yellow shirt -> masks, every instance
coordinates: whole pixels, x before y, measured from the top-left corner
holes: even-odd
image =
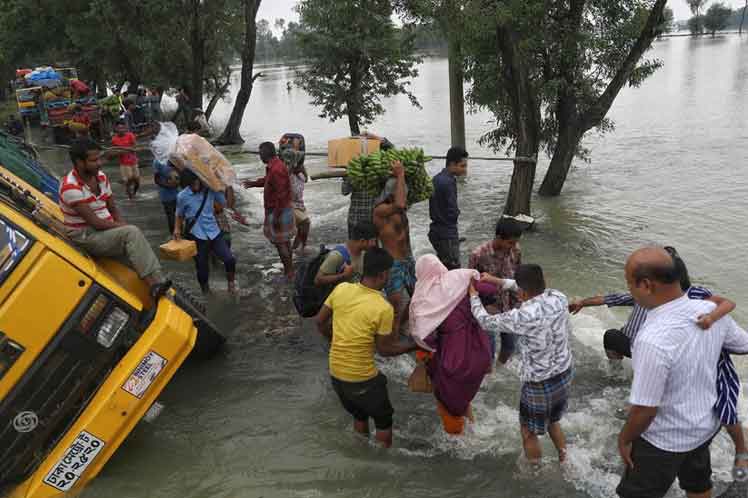
[[[334,290],[324,303],[332,310],[333,334],[329,357],[330,375],[344,382],[362,382],[375,377],[378,373],[374,359],[376,335],[389,335],[392,331],[394,312],[392,307],[379,292],[359,284],[341,283]]]

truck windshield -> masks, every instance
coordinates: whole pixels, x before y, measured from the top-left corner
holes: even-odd
[[[21,260],[31,246],[32,239],[19,228],[4,218],[0,217],[0,285],[6,278]]]

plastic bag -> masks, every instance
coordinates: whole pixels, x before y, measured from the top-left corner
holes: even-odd
[[[164,162],[168,160],[170,155],[174,152],[179,134],[177,127],[173,122],[161,122],[159,132],[152,142],[150,146],[155,159]],[[105,104],[109,105],[110,101]]]
[[[159,133],[151,143],[151,148],[155,159],[162,161],[169,161],[179,170],[187,168],[194,172],[212,191],[223,191],[229,186],[236,182],[236,174],[230,162],[214,147],[204,138],[194,134],[179,135],[176,125],[171,122],[161,122]]]
[[[181,165],[191,170],[212,190],[221,192],[236,182],[236,173],[231,163],[214,147],[204,138],[195,134],[187,134],[178,137],[175,149],[169,159],[178,169]]]

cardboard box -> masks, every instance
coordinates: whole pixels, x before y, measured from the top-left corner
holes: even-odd
[[[165,259],[183,262],[192,259],[197,253],[196,243],[194,241],[181,239],[183,240],[172,240],[159,246],[161,257]]]
[[[336,139],[328,141],[328,166],[342,168],[346,168],[351,159],[364,155],[376,152],[380,150],[381,141],[375,139],[353,138]]]

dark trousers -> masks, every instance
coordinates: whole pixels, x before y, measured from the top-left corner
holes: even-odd
[[[444,266],[449,270],[457,269],[461,268],[460,255],[460,243],[459,239],[437,239],[429,235],[429,239],[437,254],[437,256]]]
[[[173,201],[162,202],[166,216],[169,229],[169,234],[173,234],[175,225],[175,216],[177,201],[175,200]]]
[[[627,336],[621,331],[617,329],[610,329],[605,332],[604,337],[604,349],[608,351],[612,351],[628,358],[631,358],[631,342],[628,336]]]
[[[631,455],[634,465],[633,469],[625,469],[621,481],[616,490],[618,495],[623,498],[660,498],[665,496],[677,476],[681,488],[688,493],[703,493],[712,489],[713,484],[711,479],[712,471],[710,457],[710,447],[711,439],[696,449],[683,453],[674,453],[662,450],[656,447],[640,437],[633,442]]]
[[[204,291],[208,288],[209,275],[210,271],[209,258],[211,253],[215,254],[224,264],[227,275],[234,275],[236,267],[236,260],[222,233],[219,236],[212,240],[192,239],[196,242],[198,254],[195,257],[198,282]]]

